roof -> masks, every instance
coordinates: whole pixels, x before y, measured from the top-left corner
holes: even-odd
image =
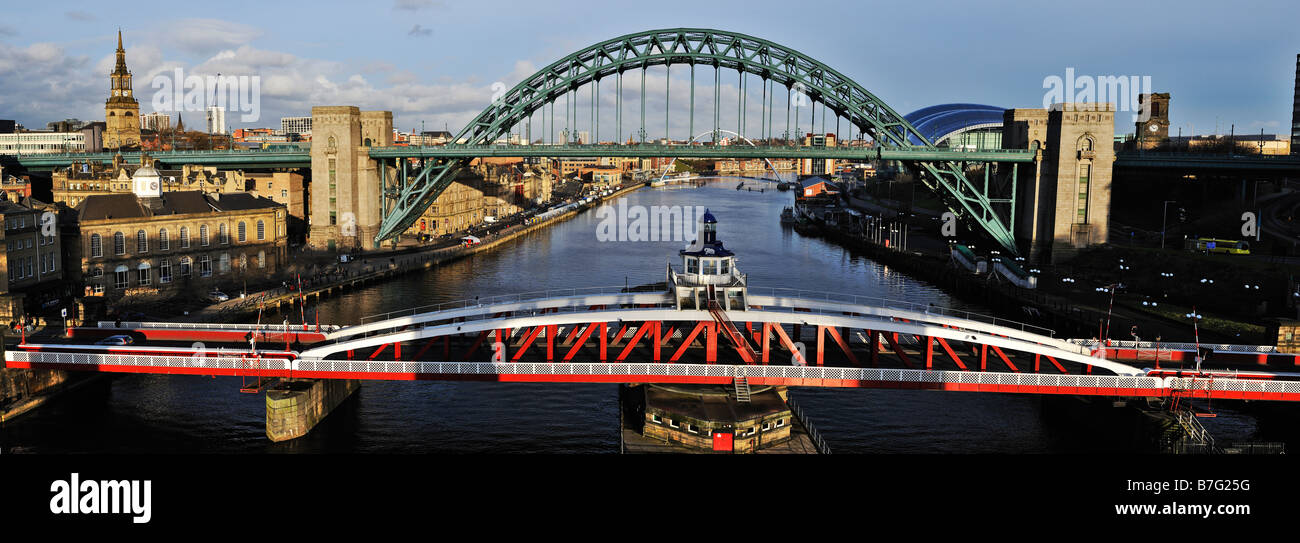
[[[987,105],[963,103],[952,103],[926,107],[903,116],[913,127],[932,143],[979,125],[1002,125],[1004,116],[1005,108]],[[909,135],[909,142],[915,146],[923,143],[914,135]]]
[[[142,205],[137,197],[131,193],[91,194],[76,207],[80,221],[87,221],[126,218],[135,218],[152,216],[148,209]]]
[[[825,183],[829,183],[828,179],[819,176],[815,176],[806,178],[800,181],[801,188],[806,188],[814,186],[820,184]]]
[[[166,215],[225,212],[280,207],[273,200],[245,193],[207,194],[197,191],[177,191],[163,192],[161,198],[142,199],[131,193],[91,194],[76,207],[80,221],[88,221],[130,218],[144,218]]]

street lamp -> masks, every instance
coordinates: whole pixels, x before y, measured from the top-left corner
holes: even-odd
[[[1167,205],[1170,203],[1175,203],[1177,202],[1172,200],[1168,200],[1163,202],[1162,209],[1162,219],[1161,242],[1161,249],[1165,249],[1166,219],[1167,221]]]
[[[1194,336],[1196,347],[1196,354],[1195,358],[1196,366],[1196,371],[1199,372],[1201,367],[1201,363],[1203,359],[1199,345],[1199,336],[1198,321],[1203,318],[1203,315],[1197,313],[1194,305],[1191,313],[1185,314],[1185,317],[1192,320],[1194,327]]]

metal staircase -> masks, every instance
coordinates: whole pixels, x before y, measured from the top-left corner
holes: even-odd
[[[734,374],[733,384],[735,389],[736,400],[740,403],[750,403],[751,399],[751,391],[748,382],[741,369],[737,367]]]
[[[745,337],[728,317],[716,300],[710,299],[708,302],[708,310],[719,327],[740,352],[742,357],[746,363],[753,364],[758,360],[757,354],[751,346]]]

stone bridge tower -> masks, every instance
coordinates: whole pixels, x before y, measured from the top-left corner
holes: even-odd
[[[1108,242],[1112,172],[1115,159],[1114,142],[1114,105],[1107,103],[1054,104],[1052,109],[1009,109],[1004,113],[1003,142],[1005,148],[1027,149],[1039,144],[1038,158],[1032,168],[1021,168],[1017,186],[1017,222],[1014,226],[1017,242],[1030,261],[1036,263],[1058,262],[1074,255],[1079,249]]]
[[[377,247],[373,240],[381,220],[380,176],[377,162],[368,158],[371,146],[387,146],[392,144],[392,113],[388,111],[360,111],[356,106],[321,106],[312,108],[312,140],[311,155],[312,173],[310,190],[309,245],[316,250],[345,250],[354,248],[373,249]]]

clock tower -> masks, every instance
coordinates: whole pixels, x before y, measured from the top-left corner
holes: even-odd
[[[111,86],[110,95],[106,103],[106,119],[104,135],[104,147],[110,149],[139,148],[140,142],[139,103],[133,95],[131,75],[126,66],[124,49],[122,43],[121,31],[119,29],[116,56],[116,65],[110,76]]]
[[[1141,147],[1147,149],[1155,147],[1169,138],[1169,109],[1170,93],[1150,93],[1140,95],[1139,101],[1140,107],[1140,120],[1136,124],[1136,133],[1135,138]]]

